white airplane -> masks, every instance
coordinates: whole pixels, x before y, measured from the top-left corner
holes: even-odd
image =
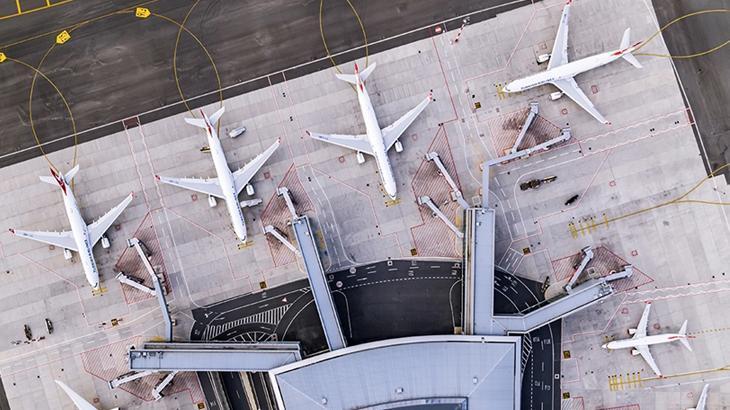
[[[643,68],[631,53],[636,49],[641,42],[630,45],[630,27],[625,30],[618,50],[606,52],[570,62],[567,55],[568,25],[569,12],[572,0],[568,0],[563,10],[560,24],[546,71],[513,81],[506,85],[503,90],[509,93],[518,92],[549,83],[554,85],[599,121],[605,124],[611,124],[597,110],[575,81],[574,77],[579,74],[610,63],[620,58],[624,59],[637,68]]]
[[[641,355],[658,377],[663,377],[649,350],[649,346],[657,344],[669,343],[679,340],[688,350],[693,351],[687,340],[694,336],[687,336],[686,332],[687,323],[686,319],[678,333],[671,333],[648,336],[647,333],[648,320],[651,304],[647,304],[644,310],[637,328],[628,330],[628,334],[633,335],[631,339],[612,341],[601,346],[603,348],[610,350],[632,348],[631,355]]]
[[[59,385],[66,394],[72,401],[78,410],[96,410],[98,409],[86,400],[64,383],[58,380],[55,380],[56,384]],[[120,410],[117,406],[116,408],[110,410]]]
[[[9,230],[17,236],[26,238],[64,248],[64,254],[68,260],[71,256],[70,251],[78,252],[87,281],[95,290],[100,288],[99,274],[93,254],[93,247],[101,239],[104,248],[109,248],[109,241],[104,238],[104,234],[133,199],[135,193],[130,193],[120,204],[110,210],[103,216],[91,224],[87,225],[80,214],[76,200],[70,185],[79,168],[78,164],[72,169],[64,175],[59,175],[57,171],[51,168],[52,177],[40,176],[40,180],[51,185],[56,185],[61,189],[65,208],[71,227],[71,231],[56,232],[26,231],[13,229]]]
[[[78,410],[98,410],[92,404],[87,401],[68,386],[64,383],[58,380],[55,380],[56,384],[61,387],[66,394],[72,401]]]
[[[366,134],[353,135],[331,134],[323,134],[307,131],[308,135],[312,138],[337,145],[357,151],[357,160],[360,165],[365,162],[364,153],[374,156],[381,178],[385,192],[392,200],[396,199],[397,189],[387,152],[391,147],[395,146],[396,152],[402,152],[403,148],[399,140],[400,137],[426,107],[432,99],[431,94],[414,108],[390,125],[382,129],[380,127],[365,86],[365,81],[375,68],[377,64],[373,63],[360,73],[357,64],[355,64],[355,74],[336,74],[336,78],[355,85],[362,114],[366,129]]]
[[[280,145],[279,139],[262,153],[258,155],[243,167],[233,172],[229,168],[226,158],[216,131],[213,124],[217,123],[225,110],[223,106],[209,118],[201,109],[202,119],[184,119],[187,123],[206,130],[209,150],[212,156],[217,177],[205,179],[197,178],[171,178],[155,175],[160,182],[209,195],[209,206],[216,206],[215,198],[223,199],[230,216],[234,231],[241,243],[245,243],[247,238],[245,222],[241,208],[253,206],[262,203],[260,199],[249,200],[238,202],[238,196],[245,187],[248,195],[254,195],[254,188],[249,182]]]
[[[705,410],[706,406],[707,397],[708,391],[710,385],[709,384],[705,384],[702,391],[696,407],[692,408],[688,408],[687,410]]]

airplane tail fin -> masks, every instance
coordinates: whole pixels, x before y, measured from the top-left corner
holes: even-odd
[[[59,186],[59,181],[56,180],[57,173],[52,169],[51,170],[52,176],[38,176],[41,181],[57,187]],[[79,169],[79,165],[78,164],[75,166],[63,176],[63,179],[66,185],[70,184],[77,173]]]
[[[620,46],[620,50],[626,50],[630,48],[630,28],[627,28],[624,33],[621,42]],[[642,68],[642,66],[631,52],[625,52],[622,56],[624,60],[625,60],[637,68]]]
[[[356,85],[358,84],[358,75],[361,82],[364,82],[374,70],[376,66],[375,62],[374,62],[365,69],[361,72],[358,71],[357,64],[355,64],[355,74],[336,74],[337,78],[343,81]]]
[[[686,348],[690,351],[692,351],[692,349],[688,341],[688,338],[684,337],[683,337],[679,339],[681,340],[680,341],[684,346]],[[687,320],[685,320],[681,328],[680,329],[679,334],[683,336],[686,336]]]

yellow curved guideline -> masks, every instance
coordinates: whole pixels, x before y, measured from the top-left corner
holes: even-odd
[[[58,44],[54,42],[49,49],[45,52],[40,61],[37,68],[19,60],[9,58],[7,59],[21,64],[32,69],[34,73],[29,93],[28,107],[29,109],[29,121],[36,143],[42,154],[51,167],[60,172],[52,163],[43,149],[35,127],[33,116],[32,99],[37,78],[39,74],[47,80],[53,87],[62,99],[71,119],[74,138],[74,148],[72,166],[76,166],[78,147],[78,138],[75,121],[71,110],[65,98],[56,85],[44,74],[40,70],[47,57]],[[198,44],[202,48],[212,65],[217,80],[221,103],[222,105],[223,99],[221,80],[216,66],[209,52],[197,36],[187,29],[184,25],[193,9],[199,0],[188,11],[182,24],[166,16],[154,13],[150,14],[161,19],[177,25],[179,28],[174,50],[173,63],[173,68],[174,76],[177,88],[182,101],[188,110],[194,117],[194,113],[190,109],[179,82],[177,74],[176,57],[180,36],[183,30],[189,34]],[[88,24],[113,15],[134,13],[136,6],[110,13],[106,15],[84,21],[77,24],[65,30],[70,34],[75,30]]]
[[[176,39],[173,55],[173,70],[175,82],[182,101],[191,115],[195,116],[188,104],[180,85],[177,73],[177,53],[181,34],[183,30],[193,38],[205,53],[210,62],[216,77],[221,107],[223,103],[222,85],[219,73],[216,65],[212,57],[206,47],[202,43],[199,38],[188,29],[185,26],[190,14],[200,1],[197,0],[186,14],[182,23],[180,23],[168,17],[154,13],[152,15],[172,23],[179,27],[178,33]]]
[[[730,205],[730,202],[724,202],[700,200],[684,199],[706,182],[712,178],[718,173],[729,167],[730,163],[728,163],[720,167],[713,171],[707,176],[694,185],[692,188],[680,196],[671,200],[646,208],[635,211],[616,217],[605,220],[604,223],[606,224],[630,217],[670,205],[675,204],[688,203],[686,204],[696,203],[701,204],[718,205],[723,206]]]
[[[34,82],[38,75],[42,76],[54,89],[61,99],[69,115],[71,121],[74,139],[74,165],[75,165],[77,138],[78,138],[76,128],[75,121],[69,105],[63,94],[53,81],[38,69],[29,64],[17,59],[8,56],[6,60],[14,62],[30,69],[34,72]],[[31,89],[29,103],[29,120],[31,125],[31,129],[37,145],[43,156],[51,168],[60,173],[60,171],[51,161],[44,150],[33,124],[31,104],[32,98],[32,87]]]
[[[324,0],[320,0],[319,13],[319,23],[320,33],[327,56],[338,73],[342,73],[330,52],[323,29],[323,12]],[[364,39],[365,55],[365,67],[367,67],[369,55],[368,42],[365,29],[361,19],[354,6],[350,0],[345,0],[352,11],[360,27]],[[355,86],[349,85],[354,89]]]
[[[666,24],[662,27],[645,41],[637,47],[637,51],[642,48],[666,29],[676,23],[689,17],[705,14],[714,13],[726,13],[730,12],[730,9],[711,9],[707,10],[703,10],[686,14],[675,19]],[[716,51],[730,44],[730,39],[712,48],[704,51],[687,55],[682,55],[676,56],[669,54],[643,53],[635,53],[636,55],[660,57],[676,59],[690,59],[706,55]]]

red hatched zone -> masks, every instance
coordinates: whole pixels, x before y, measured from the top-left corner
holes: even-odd
[[[419,210],[423,223],[411,228],[413,239],[419,256],[450,257],[460,257],[459,239],[438,217],[433,217],[429,208],[425,206],[419,206]],[[413,191],[417,198],[421,196],[428,196],[456,227],[461,227],[462,211],[458,204],[451,200],[451,188],[434,163],[423,159],[411,183]],[[448,141],[448,137],[444,127],[439,128],[427,152],[436,152],[459,188],[461,188]],[[454,246],[443,246],[450,243]]]
[[[268,202],[261,215],[261,221],[263,226],[271,225],[277,228],[281,233],[285,234],[292,243],[296,246],[294,236],[288,224],[291,219],[291,215],[283,198],[274,193]],[[304,188],[299,179],[296,168],[292,165],[285,175],[278,187],[285,187],[289,189],[290,196],[295,203],[295,209],[299,215],[314,211],[314,207]],[[267,243],[274,262],[274,266],[282,266],[296,261],[296,255],[277,239],[270,235],[266,235]]]
[[[498,155],[504,155],[507,150],[511,149],[516,141],[522,127],[529,114],[531,109],[527,108],[517,111],[504,114],[498,117],[487,120],[487,125],[489,129],[493,147]],[[535,146],[556,137],[560,134],[560,128],[539,115],[537,115],[528,130],[518,149],[523,149]]]
[[[621,271],[628,262],[618,256],[603,246],[593,249],[594,257],[588,264],[587,271],[593,271],[593,276],[598,277],[603,277],[615,272]],[[582,257],[581,253],[576,254],[552,261],[556,281],[564,280],[570,277],[575,271],[574,267],[581,263]],[[614,288],[617,292],[625,291],[646,285],[654,280],[634,266],[633,275],[629,278],[619,280],[611,283]]]
[[[142,337],[136,336],[121,341],[87,351],[81,354],[84,369],[89,373],[105,381],[111,380],[129,371],[127,359],[127,350],[129,345],[141,345]],[[191,372],[184,372],[176,375],[172,383],[165,388],[162,393],[166,395],[170,395],[188,391],[193,404],[204,403],[204,396],[198,380],[196,374]],[[119,387],[121,389],[144,401],[154,401],[152,390],[162,377],[160,374],[155,374],[127,383]]]
[[[171,292],[160,244],[153,222],[152,215],[148,212],[135,232],[134,236],[143,242],[151,253],[149,259],[151,264],[157,273],[162,275],[163,280],[163,285],[169,294]],[[135,248],[126,248],[122,253],[115,265],[115,272],[124,272],[125,275],[140,279],[142,284],[153,289],[154,287],[152,280]],[[127,304],[132,304],[154,297],[137,289],[123,284],[121,287]]]

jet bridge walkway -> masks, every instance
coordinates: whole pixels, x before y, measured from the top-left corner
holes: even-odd
[[[323,269],[309,220],[307,216],[302,216],[292,220],[292,226],[302,255],[309,279],[311,289],[329,348],[332,351],[346,347],[346,343],[340,323],[331,294],[325,273]]]
[[[246,343],[227,343],[170,342],[166,343],[145,343],[141,349],[130,349],[128,353],[130,370],[143,372],[147,371],[164,372],[197,371],[236,372],[245,371],[254,372],[267,371],[280,366],[301,360],[300,346],[298,342]]]
[[[534,152],[548,149],[553,145],[571,138],[570,129],[563,129],[559,136],[536,146],[519,151],[515,150],[519,144],[505,156],[482,163],[482,178],[483,208],[470,208],[465,211],[464,259],[464,291],[463,295],[464,317],[464,332],[469,335],[491,335],[517,333],[526,333],[584,308],[613,294],[613,289],[606,278],[591,279],[573,288],[578,275],[570,284],[568,293],[546,301],[527,312],[515,315],[496,315],[494,311],[495,225],[495,211],[488,208],[487,199],[489,188],[490,169],[492,165],[527,157]],[[592,256],[592,252],[586,252],[591,254],[585,256],[581,272]],[[626,276],[625,271],[615,277]],[[530,118],[523,128],[529,127]],[[535,106],[532,111],[537,111]]]

